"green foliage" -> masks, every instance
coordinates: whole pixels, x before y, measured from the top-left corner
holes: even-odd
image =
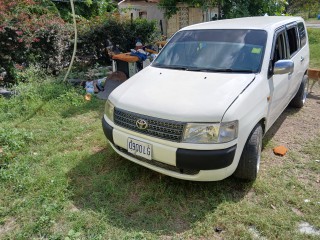
[[[148,21],[145,19],[136,19],[131,22],[130,20],[122,20],[116,17],[109,16],[107,17],[98,17],[89,21],[83,21],[78,24],[79,28],[79,32],[78,57],[85,56],[92,54],[95,58],[101,61],[105,61],[109,59],[108,58],[106,48],[109,44],[108,39],[114,45],[118,45],[122,51],[128,51],[135,46],[135,39],[140,36],[142,41],[144,44],[152,42],[154,40],[156,32],[156,21]]]
[[[320,44],[320,30],[318,29],[309,28],[307,29],[308,31],[309,44]]]
[[[16,157],[18,153],[20,153],[24,151],[31,141],[32,141],[33,137],[32,133],[31,133],[24,129],[17,129],[0,126],[0,145],[1,149],[0,154],[0,169],[7,166],[8,164],[17,159]]]
[[[117,9],[117,5],[115,1],[109,0],[96,0],[94,1],[90,0],[86,0],[82,2],[75,2],[74,7],[75,5],[75,12],[78,16],[79,17],[83,17],[87,19],[90,19],[97,16],[101,16],[114,11]],[[68,2],[53,2],[60,13],[60,16],[66,21],[72,22],[72,19],[70,3]]]
[[[310,68],[314,68],[319,69],[320,63],[320,47],[319,49],[320,43],[320,29],[307,28],[308,32],[308,33],[310,52]]]
[[[4,80],[13,82],[17,80],[18,71],[30,64],[38,64],[49,72],[55,73],[59,72],[69,59],[66,53],[69,48],[69,42],[71,33],[71,26],[65,23],[59,16],[57,10],[50,0],[46,0],[42,1],[38,0],[23,0],[16,2],[6,0],[0,2],[0,67],[4,68],[7,72],[9,76]]]
[[[316,0],[289,0],[288,3],[287,7],[286,9],[289,14],[298,15],[302,16],[306,19],[314,17],[318,17],[317,16],[320,12],[320,1]]]
[[[49,73],[56,74],[69,64],[71,55],[73,30],[72,25],[63,21],[59,16],[56,6],[49,0],[40,1],[26,0],[11,4],[11,1],[7,0],[0,3],[0,36],[0,70],[4,69],[7,73],[6,82],[14,83],[27,80],[23,73],[25,68],[30,65],[37,65],[44,69]],[[132,21],[121,21],[119,18],[102,16],[93,18],[89,21],[78,16],[79,40],[77,56],[82,61],[90,58],[89,64],[98,61],[105,64],[109,59],[106,48],[109,44],[108,39],[115,44],[119,44],[121,49],[127,51],[134,46],[134,39],[140,36],[145,43],[151,41],[154,37],[155,29],[155,22],[139,19]],[[85,13],[91,8],[102,12],[92,13],[88,13],[90,17],[104,13],[112,4],[107,0],[102,1],[88,1],[80,3],[76,2],[76,7],[80,7],[84,5],[83,9]],[[67,3],[57,3],[58,5]]]
[[[163,10],[164,8],[165,14],[168,18],[169,18],[178,12],[178,9],[177,4],[182,1],[174,0],[161,0],[159,1],[159,5]]]
[[[22,117],[26,119],[30,118],[34,114],[43,114],[42,110],[45,104],[56,102],[64,103],[65,107],[74,106],[78,106],[83,100],[82,96],[78,94],[82,91],[80,89],[70,88],[70,86],[66,84],[62,84],[56,79],[46,76],[41,68],[32,66],[19,73],[19,78],[24,78],[29,80],[24,84],[20,84],[16,86],[13,89],[16,95],[9,100],[0,97],[0,106],[1,110],[0,118],[0,122],[10,119],[13,120],[19,117]],[[55,107],[52,105],[52,112],[56,111]]]

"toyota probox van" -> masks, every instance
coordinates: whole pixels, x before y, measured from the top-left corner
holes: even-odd
[[[225,20],[197,24],[186,27],[175,33],[150,66],[139,72],[113,91],[106,102],[105,111],[102,122],[104,132],[111,146],[118,154],[131,161],[163,174],[181,179],[197,181],[214,181],[223,179],[231,175],[248,180],[255,180],[259,169],[263,136],[289,104],[300,109],[304,104],[306,99],[308,83],[307,71],[309,63],[309,50],[307,32],[303,19],[299,17],[270,17],[266,16]]]

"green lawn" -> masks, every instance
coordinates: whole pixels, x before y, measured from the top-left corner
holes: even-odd
[[[130,162],[118,156],[107,143],[101,127],[101,119],[105,102],[95,99],[89,102],[84,101],[81,91],[51,79],[44,80],[44,76],[31,75],[31,83],[21,84],[17,90],[21,94],[9,100],[0,98],[0,239],[200,239],[287,239],[319,239],[319,236],[303,235],[297,231],[298,223],[307,222],[320,229],[320,213],[319,180],[320,164],[313,160],[320,159],[320,136],[303,144],[302,152],[291,150],[285,159],[268,154],[274,145],[271,134],[264,142],[263,163],[258,179],[252,183],[243,183],[231,177],[221,182],[203,183],[183,181],[164,176]],[[311,53],[312,64],[317,65],[320,60],[319,52]],[[301,181],[300,175],[306,175],[305,181]],[[318,48],[312,44],[311,49]]]
[[[319,28],[317,29],[308,29],[309,38],[310,48],[310,68],[313,68],[320,69],[320,30]]]

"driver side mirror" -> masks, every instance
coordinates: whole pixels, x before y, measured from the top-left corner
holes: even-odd
[[[294,70],[294,62],[290,60],[277,60],[279,61],[275,62],[273,70],[273,74],[277,75],[280,74],[287,74],[287,73],[291,74]]]

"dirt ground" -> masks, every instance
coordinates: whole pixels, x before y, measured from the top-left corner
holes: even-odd
[[[275,160],[279,158],[284,161],[271,161],[275,164],[280,164],[290,158],[290,153],[299,154],[304,154],[300,152],[305,146],[308,141],[311,141],[320,135],[320,80],[315,84],[312,92],[309,92],[304,108],[299,109],[288,107],[282,114],[272,127],[267,133],[264,138],[264,147],[263,152],[264,158]],[[280,145],[282,145],[288,148],[288,153],[286,156],[282,157],[275,156],[272,148]],[[269,164],[261,162],[263,169]],[[310,79],[310,84],[313,82]],[[266,145],[271,146],[271,147],[266,147]],[[320,145],[319,150],[320,152]]]

